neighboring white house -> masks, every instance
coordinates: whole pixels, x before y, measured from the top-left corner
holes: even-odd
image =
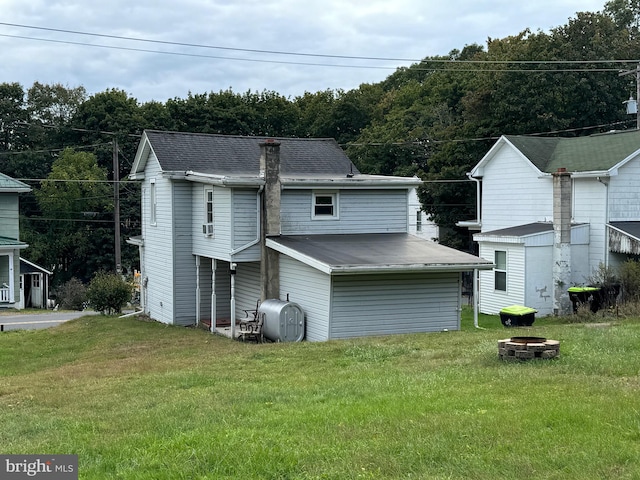
[[[439,237],[439,227],[431,219],[428,214],[424,212],[417,193],[417,189],[415,187],[409,191],[408,203],[409,215],[409,233],[418,237],[428,240],[437,241]]]
[[[139,247],[141,263],[141,302],[145,312],[157,321],[177,325],[210,324],[212,330],[235,322],[260,301],[278,299],[294,302],[302,308],[306,319],[306,339],[314,341],[360,336],[459,329],[461,273],[493,267],[490,261],[409,235],[409,193],[421,183],[415,178],[361,175],[333,139],[267,138],[145,131],[137,152],[130,177],[142,182],[142,236],[128,240]]]
[[[521,304],[534,308],[542,315],[564,313],[571,309],[567,289],[574,285],[584,285],[600,265],[614,266],[640,253],[640,132],[636,130],[572,138],[547,138],[528,136],[502,136],[468,175],[477,180],[481,195],[480,215],[476,220],[457,223],[477,231],[473,239],[479,243],[479,256],[495,263],[495,270],[480,272],[479,303],[481,313],[495,314],[508,305]]]

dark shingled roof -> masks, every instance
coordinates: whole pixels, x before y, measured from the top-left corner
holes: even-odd
[[[404,233],[385,233],[381,234],[335,234],[268,237],[270,241],[297,252],[305,258],[314,260],[324,265],[333,272],[346,273],[356,273],[379,272],[387,270],[406,271],[444,270],[465,271],[477,268],[484,269],[493,268],[493,263],[473,255]]]
[[[281,174],[286,175],[345,175],[350,172],[359,173],[334,139],[316,139],[236,136],[147,130],[146,134],[163,171],[192,171],[200,173],[222,175],[259,175],[260,144],[269,139],[280,143]]]
[[[546,222],[535,222],[533,223],[520,225],[491,231],[483,232],[479,235],[486,236],[510,236],[518,237],[553,231],[553,224]]]
[[[507,140],[517,148],[542,172],[552,173],[561,168],[565,168],[570,172],[583,172],[608,170],[629,156],[640,149],[640,131],[635,130],[620,132],[613,132],[582,137],[564,138],[546,138],[531,136],[505,136]]]

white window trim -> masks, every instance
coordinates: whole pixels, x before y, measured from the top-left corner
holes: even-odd
[[[339,197],[338,192],[334,191],[317,191],[312,193],[311,200],[311,216],[312,220],[339,220]],[[317,197],[331,197],[333,206],[333,215],[327,215],[323,214],[319,215],[316,215],[315,210]]]
[[[214,237],[214,231],[214,191],[212,187],[204,188],[203,208],[203,223],[202,230],[204,237]],[[208,208],[210,203],[211,205],[211,218],[209,218],[209,213]],[[209,203],[209,194],[211,194],[211,200]]]
[[[149,202],[150,200],[150,225],[154,226],[157,225],[157,197],[156,184],[155,179],[150,179]]]
[[[498,268],[497,263],[495,268],[493,269],[494,281],[494,291],[497,292],[507,293],[508,289],[508,250],[494,250],[494,260],[495,262],[496,252],[504,252],[505,256],[505,268],[503,269]],[[504,273],[505,281],[505,290],[498,289],[496,283],[496,273]]]

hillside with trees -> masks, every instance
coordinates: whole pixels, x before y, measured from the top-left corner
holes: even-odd
[[[623,101],[636,92],[636,75],[620,76],[619,72],[640,69],[640,3],[636,0],[611,0],[601,12],[579,12],[565,24],[547,32],[527,30],[503,39],[488,38],[486,45],[466,45],[443,56],[429,57],[407,68],[400,68],[379,84],[364,84],[350,91],[325,90],[289,99],[273,91],[237,93],[230,90],[190,95],[161,102],[141,103],[124,91],[112,89],[89,96],[83,87],[35,84],[28,88],[16,83],[0,83],[0,172],[30,184],[34,191],[21,197],[21,239],[30,245],[24,256],[53,271],[55,285],[76,277],[87,282],[96,271],[114,269],[114,179],[123,179],[117,183],[122,240],[140,233],[140,201],[138,184],[126,181],[142,130],[155,129],[224,134],[335,138],[363,173],[418,176],[426,182],[419,195],[425,209],[441,227],[441,242],[464,250],[469,247],[467,233],[457,230],[454,222],[475,217],[475,186],[465,175],[503,133],[566,136],[588,135],[609,130],[635,128],[637,119],[626,114]],[[127,272],[137,265],[137,250],[122,243],[122,265]]]

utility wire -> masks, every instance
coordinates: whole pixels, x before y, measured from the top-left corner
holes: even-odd
[[[287,51],[279,51],[232,47],[158,40],[135,37],[113,35],[37,26],[11,23],[0,22],[0,25],[44,31],[95,37],[141,42],[153,44],[189,47],[230,51],[276,55],[357,60],[412,62],[457,63],[484,64],[488,63],[495,64],[582,64],[605,63],[637,63],[638,60],[549,60],[476,60],[438,59],[419,59],[403,58],[356,56],[308,53]],[[40,40],[45,40],[31,37],[16,37]],[[81,45],[94,45],[83,43],[77,43]],[[169,52],[156,52],[160,53],[171,53]],[[216,58],[227,58],[225,57],[212,57]]]

